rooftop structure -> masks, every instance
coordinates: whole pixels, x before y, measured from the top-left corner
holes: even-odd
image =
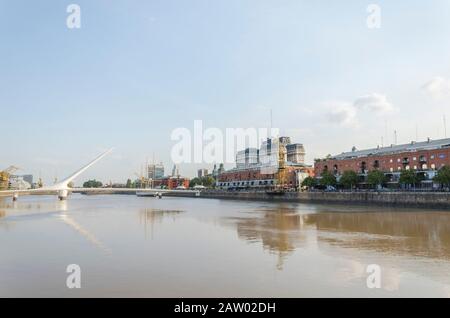
[[[408,152],[414,152],[424,150],[432,150],[446,148],[450,147],[450,138],[445,139],[434,140],[428,139],[427,141],[419,142],[412,141],[411,143],[399,145],[393,145],[386,147],[379,147],[370,149],[360,150],[356,150],[356,148],[349,152],[344,152],[338,155],[330,157],[331,159],[335,159],[339,160],[343,159],[347,159],[380,155],[387,155]]]

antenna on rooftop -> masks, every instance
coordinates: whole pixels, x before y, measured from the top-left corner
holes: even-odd
[[[386,140],[386,144],[389,144],[388,133],[388,122],[386,118],[385,121],[385,132],[384,132]]]
[[[397,130],[394,130],[394,145],[397,145]]]
[[[418,123],[416,123],[416,141],[419,141],[418,130]]]
[[[443,117],[444,131],[444,137],[447,138],[447,132],[446,117],[444,113]]]
[[[270,109],[270,121],[269,134],[269,138],[272,138],[272,134],[273,120],[272,113],[272,109]]]

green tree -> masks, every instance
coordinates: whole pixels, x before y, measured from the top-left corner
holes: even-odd
[[[336,178],[332,173],[325,171],[327,172],[323,172],[321,176],[320,183],[323,186],[336,186],[337,182]]]
[[[99,188],[103,186],[102,182],[98,181],[94,179],[95,180],[89,180],[83,183],[83,187],[88,188]]]
[[[369,184],[376,187],[382,186],[385,182],[386,184],[387,179],[384,173],[378,170],[372,170],[374,171],[370,171],[367,176],[367,180],[368,184]]]
[[[311,177],[307,177],[302,181],[301,186],[303,187],[314,188],[317,184],[317,180],[315,178]]]
[[[348,171],[344,171],[340,179],[340,184],[342,184],[345,188],[349,188],[352,189],[353,187],[354,186],[358,184],[359,179],[357,173],[351,170],[346,170]]]
[[[403,185],[410,186],[414,185],[418,183],[419,179],[416,174],[413,170],[403,170],[400,175],[399,182],[399,183]]]
[[[127,179],[126,186],[126,188],[132,188],[133,186],[131,179]]]
[[[191,179],[189,185],[190,189],[191,188],[197,185],[201,185],[202,183],[201,179],[196,177],[196,178]]]
[[[448,166],[443,166],[438,172],[436,176],[435,176],[433,180],[443,186],[449,187],[450,185],[450,167]]]
[[[203,186],[208,187],[210,188],[215,186],[215,179],[213,177],[209,176],[204,176],[206,177],[202,177],[201,180]]]

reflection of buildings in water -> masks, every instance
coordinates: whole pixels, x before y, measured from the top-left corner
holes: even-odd
[[[374,250],[395,255],[406,255],[450,259],[450,214],[443,212],[424,212],[389,212],[359,213],[324,213],[310,214],[305,222],[310,225],[315,225],[319,232],[317,240],[344,247]]]
[[[1,220],[6,217],[6,211],[0,210],[0,228],[3,228],[7,230],[11,228],[11,224],[7,221],[5,220]]]
[[[163,219],[169,216],[172,216],[172,220],[175,220],[176,216],[185,211],[177,210],[168,210],[160,209],[144,208],[146,209],[141,209],[139,215],[139,219],[141,224],[144,224],[145,234],[146,239],[147,237],[147,231],[148,225],[149,223],[151,227],[150,234],[151,232],[151,237],[153,240],[153,233],[154,227],[153,227],[155,223],[160,223],[164,220]]]
[[[450,213],[433,211],[402,212],[332,212],[316,210],[316,213],[302,214],[298,207],[281,204],[269,209],[265,208],[255,217],[240,217],[226,218],[227,223],[231,222],[236,227],[240,238],[250,242],[261,242],[264,248],[279,255],[278,269],[282,269],[284,259],[295,250],[307,242],[308,229],[316,229],[317,233],[311,238],[316,239],[319,244],[324,243],[339,247],[378,252],[393,256],[406,256],[443,259],[450,260]]]
[[[302,242],[306,241],[306,234],[300,231],[303,228],[305,215],[294,213],[292,209],[283,208],[283,205],[275,209],[265,210],[263,217],[240,217],[228,218],[225,220],[232,221],[236,225],[239,238],[243,239],[250,242],[256,242],[261,241],[264,249],[268,249],[270,252],[278,254],[278,261],[277,268],[282,271],[284,261],[288,255],[292,253],[298,246]]]

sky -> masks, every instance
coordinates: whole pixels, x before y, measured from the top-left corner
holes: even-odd
[[[106,149],[115,147],[114,152],[85,173],[76,183],[91,178],[118,183],[137,176],[146,160],[163,161],[167,173],[172,170],[171,151],[175,143],[170,134],[179,127],[193,130],[195,120],[202,120],[204,128],[242,128],[270,126],[270,108],[273,114],[273,126],[305,146],[309,164],[316,158],[348,151],[354,146],[360,149],[392,144],[397,130],[397,143],[445,137],[444,115],[450,116],[450,2],[446,0],[414,1],[356,1],[247,0],[83,1],[46,1],[0,0],[0,102],[1,130],[0,169],[14,164],[21,168],[20,174],[30,173],[50,184],[55,177],[62,179]],[[81,8],[81,28],[67,28],[67,7],[73,3]],[[180,174],[192,177],[198,168],[212,168],[211,164],[180,164]],[[378,4],[380,28],[368,27],[367,19],[374,13],[367,10],[370,4]]]

